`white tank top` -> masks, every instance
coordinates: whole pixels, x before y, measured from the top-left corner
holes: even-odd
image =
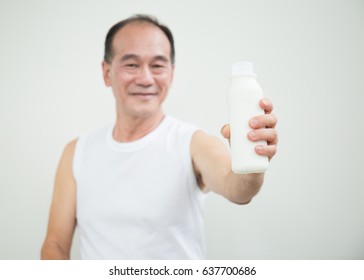
[[[166,116],[156,129],[137,141],[125,143],[116,142],[112,136],[113,126],[109,126],[80,137],[77,143],[74,158],[73,170],[77,185],[77,224],[79,232],[81,259],[205,259],[203,226],[204,212],[204,195],[199,188],[193,170],[190,152],[190,144],[192,136],[197,128],[170,117]]]

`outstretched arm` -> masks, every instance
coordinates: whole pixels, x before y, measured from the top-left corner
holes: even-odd
[[[201,188],[205,191],[213,191],[225,197],[231,201],[238,204],[247,204],[259,191],[263,183],[264,177],[264,173],[250,174],[236,174],[231,171],[231,160],[229,151],[219,140],[201,131],[197,131],[192,138],[191,152],[195,173]],[[260,145],[256,146],[256,152],[260,155],[268,156],[270,160],[275,155],[278,136],[275,128],[277,121],[274,115],[271,114],[273,107],[272,103],[266,99],[260,100],[260,106],[265,110],[265,114],[251,119],[250,124],[252,130],[247,137],[253,141],[266,140],[268,145],[264,146]],[[224,137],[230,139],[230,129],[228,125],[223,127],[221,132]]]

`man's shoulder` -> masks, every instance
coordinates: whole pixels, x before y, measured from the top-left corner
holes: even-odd
[[[167,120],[170,125],[171,126],[175,127],[177,130],[178,131],[183,133],[184,132],[194,131],[201,130],[198,126],[187,121],[171,116],[167,115],[169,116],[166,116]]]
[[[74,139],[67,143],[64,148],[63,152],[63,156],[66,157],[70,157],[70,156],[72,157],[74,153],[78,140],[78,138],[77,138],[75,139]]]

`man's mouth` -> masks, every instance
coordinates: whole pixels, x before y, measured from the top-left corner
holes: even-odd
[[[131,95],[139,95],[144,96],[153,95],[157,95],[157,93],[151,92],[133,92],[135,93],[131,93]]]
[[[150,99],[158,95],[157,93],[153,92],[132,92],[134,93],[130,93],[130,95],[143,99]]]

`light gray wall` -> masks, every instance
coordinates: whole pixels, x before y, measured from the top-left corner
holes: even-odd
[[[177,60],[174,85],[165,106],[165,112],[198,125],[219,137],[220,127],[227,122],[226,94],[231,63],[241,60],[251,60],[254,64],[258,79],[266,95],[273,101],[279,122],[277,128],[280,135],[279,152],[271,163],[263,190],[249,206],[236,206],[213,194],[209,194],[206,205],[206,236],[208,259],[364,259],[364,181],[363,176],[364,140],[363,123],[364,87],[364,2],[360,0],[262,1],[233,0],[217,1],[184,0],[124,1],[117,0],[99,1],[39,1],[0,0],[0,130],[0,259],[37,259],[45,234],[55,172],[61,152],[67,142],[85,132],[114,120],[113,94],[103,84],[101,70],[104,38],[109,27],[117,21],[136,13],[146,13],[155,15],[172,29],[176,38]],[[73,257],[78,258],[78,244],[75,240]]]

